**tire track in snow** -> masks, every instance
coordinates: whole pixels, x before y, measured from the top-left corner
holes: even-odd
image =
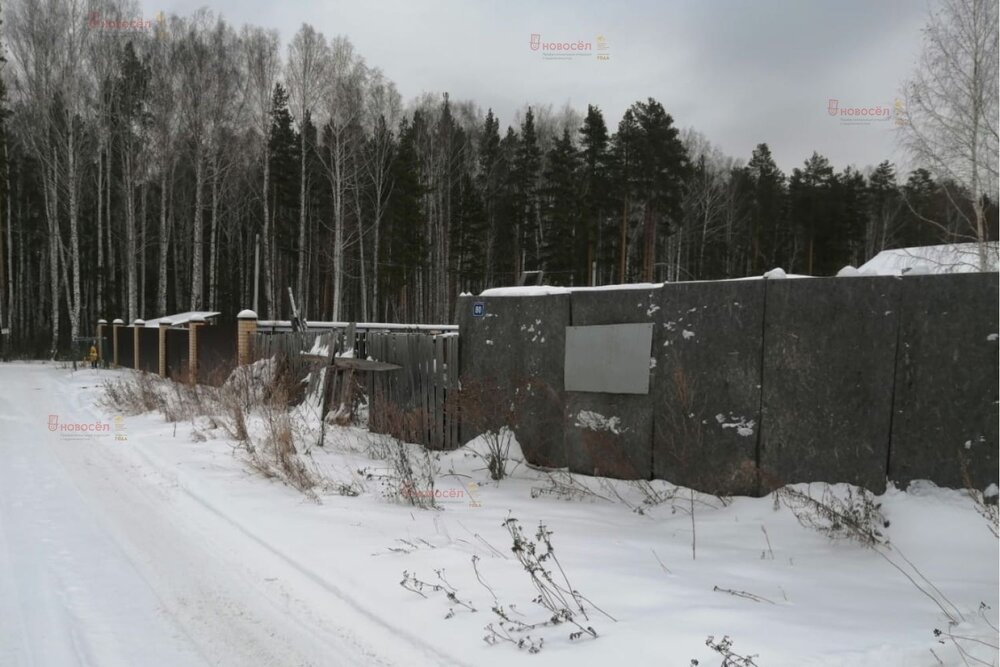
[[[207,651],[209,659],[218,658],[219,644],[243,646],[255,638],[243,626],[259,628],[278,616],[279,631],[269,631],[267,641],[282,645],[281,657],[300,655],[298,660],[288,661],[274,655],[258,663],[263,654],[243,653],[241,660],[223,664],[330,664],[340,658],[342,664],[412,664],[417,656],[423,664],[459,665],[464,664],[412,633],[388,623],[340,587],[273,544],[180,479],[175,469],[146,449],[131,433],[127,447],[97,443],[91,448],[72,442],[56,448],[66,467],[80,473],[78,483],[88,479],[86,495],[107,518],[110,531],[119,533],[122,542],[130,543],[133,558],[142,563],[149,586],[157,591],[170,613]],[[47,378],[52,394],[61,393],[77,414],[86,413],[107,419],[94,407],[86,404],[83,392],[61,383],[51,368]],[[167,573],[168,582],[160,581],[171,559],[190,562],[186,572],[216,596],[200,596],[184,581],[176,581],[183,572]],[[242,588],[254,591],[253,599],[227,597],[224,589],[202,573],[215,571],[240,580],[228,589]],[[211,616],[227,617],[232,626],[216,628],[224,637],[221,642],[206,638],[201,624],[219,625]],[[285,575],[289,569],[299,577],[298,586],[272,582],[279,578],[263,576],[264,568]],[[229,550],[230,558],[198,544],[193,523],[199,523],[204,542]],[[330,607],[330,596],[340,608],[335,616],[313,607]],[[150,563],[149,545],[161,543],[158,557]],[[195,505],[200,511],[181,512],[184,499]],[[243,558],[255,549],[276,563],[257,557]],[[281,636],[284,631],[298,640],[290,643]],[[174,588],[184,589],[185,595],[176,596]],[[163,534],[172,534],[175,540],[164,540]],[[257,651],[271,653],[266,645]],[[326,599],[317,599],[317,588]],[[393,642],[381,642],[387,635]],[[313,604],[300,599],[306,595]],[[198,556],[188,553],[193,547]]]

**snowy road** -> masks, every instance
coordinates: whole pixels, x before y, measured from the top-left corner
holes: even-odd
[[[57,415],[60,423],[94,423],[99,414],[65,389],[66,372],[43,364],[0,364],[0,666],[140,665],[317,665],[398,664],[418,655],[420,663],[450,664],[452,660],[395,632],[391,643],[372,646],[389,629],[314,573],[284,558],[281,553],[181,486],[134,442],[116,444],[113,433],[88,437],[47,428],[50,415]]]
[[[641,485],[624,481],[560,475],[561,484],[589,490],[585,498],[553,494],[554,476],[515,464],[511,477],[497,484],[469,446],[434,456],[435,489],[467,495],[443,496],[437,510],[421,510],[400,501],[385,484],[383,441],[359,428],[328,429],[326,445],[308,458],[326,482],[315,500],[248,467],[244,450],[215,418],[189,402],[176,422],[158,411],[116,419],[95,406],[103,379],[133,377],[132,371],[69,371],[49,363],[0,363],[0,667],[240,666],[455,665],[503,667],[521,659],[539,667],[606,664],[719,665],[720,657],[706,645],[706,637],[728,635],[762,667],[930,667],[972,664],[959,650],[996,665],[999,543],[965,491],[942,489],[923,483],[877,497],[891,545],[879,551],[816,531],[771,497],[721,499],[699,494],[696,518],[685,512],[696,496],[659,480]],[[540,522],[553,532],[567,576],[616,621],[590,610],[599,640],[574,640],[565,625],[550,626],[522,564],[510,554],[509,518],[516,518],[531,534]],[[539,626],[530,633],[545,649],[532,657],[508,642],[485,642],[498,605]],[[404,571],[424,581],[446,581],[469,606],[457,606],[438,588],[419,596],[399,585]],[[802,493],[847,492],[820,483],[795,487]],[[944,645],[932,631],[951,628],[959,641]],[[84,435],[74,425],[108,424],[108,431]],[[337,484],[357,483],[354,493],[341,493]],[[952,626],[943,606],[962,621]],[[257,413],[247,428],[264,425]],[[301,442],[317,435],[304,429]]]

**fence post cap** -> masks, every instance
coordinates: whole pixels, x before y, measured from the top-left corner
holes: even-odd
[[[138,318],[134,320],[133,324],[136,326],[141,326],[145,325],[145,321],[140,318]]]
[[[157,321],[160,327],[171,326],[172,326],[173,322],[168,318],[163,318]]]
[[[117,318],[113,320],[113,324],[116,325],[122,325],[125,323],[124,322],[121,318]]]
[[[248,309],[244,309],[237,314],[237,319],[243,320],[246,319],[251,319],[255,320],[259,318],[255,311]]]
[[[107,324],[107,320],[102,318],[97,321],[98,324],[101,325]]]

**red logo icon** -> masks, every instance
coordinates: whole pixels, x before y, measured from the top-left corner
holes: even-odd
[[[839,103],[837,99],[828,99],[828,111],[829,115],[834,116],[838,115],[838,107]]]
[[[536,33],[531,33],[530,46],[531,50],[536,51],[540,48],[540,34]]]
[[[48,418],[48,430],[53,432],[57,430],[58,426],[58,414],[51,414]]]

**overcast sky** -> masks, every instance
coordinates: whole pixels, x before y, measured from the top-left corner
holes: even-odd
[[[204,4],[237,26],[247,23],[278,29],[284,48],[303,21],[327,35],[346,34],[370,65],[380,67],[396,84],[407,102],[422,92],[449,92],[453,99],[472,99],[484,110],[492,106],[504,129],[525,104],[550,104],[557,109],[568,103],[585,113],[587,103],[599,105],[612,132],[629,104],[651,96],[659,100],[681,128],[695,127],[728,154],[746,161],[755,145],[766,141],[786,174],[817,150],[839,168],[850,164],[862,169],[886,159],[905,164],[905,156],[896,148],[893,120],[854,125],[827,113],[830,98],[843,107],[891,108],[918,57],[929,0],[737,0],[601,2],[574,0],[508,0],[491,2],[471,0],[277,0],[141,0],[145,18],[160,12],[188,14]],[[548,60],[529,46],[532,33],[541,34],[541,42],[590,42],[593,55],[566,60]],[[608,60],[597,60],[598,35],[606,40]]]

